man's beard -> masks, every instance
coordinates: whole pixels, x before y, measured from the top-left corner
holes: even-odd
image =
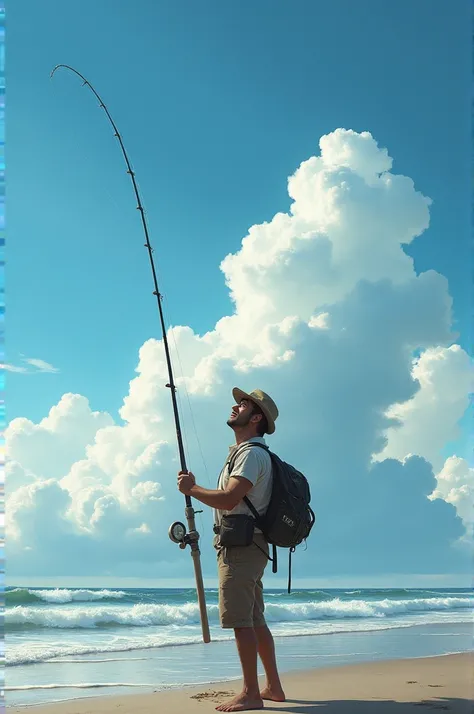
[[[248,425],[253,415],[252,414],[248,415],[240,414],[236,417],[231,417],[226,421],[227,425],[231,428],[239,427],[243,427]]]

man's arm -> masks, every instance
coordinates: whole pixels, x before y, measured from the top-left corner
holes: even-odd
[[[245,495],[249,492],[253,485],[250,481],[243,477],[230,477],[226,490],[214,490],[203,488],[195,483],[193,475],[191,473],[180,476],[178,480],[179,490],[186,495],[189,495],[204,504],[212,508],[220,510],[231,510],[241,502]]]

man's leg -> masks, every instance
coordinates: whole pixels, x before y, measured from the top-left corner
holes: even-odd
[[[234,630],[238,652],[241,664],[243,676],[243,691],[232,700],[216,708],[219,711],[229,712],[260,709],[263,709],[263,701],[259,689],[259,684],[257,674],[257,639],[253,627],[241,627]]]
[[[261,692],[261,698],[281,702],[285,701],[285,696],[280,679],[277,667],[274,642],[273,637],[267,625],[256,627],[254,631],[256,636],[258,652],[266,673],[266,686]]]
[[[266,686],[262,689],[261,694],[263,699],[282,702],[285,701],[285,694],[282,687],[277,667],[274,642],[273,637],[265,622],[264,611],[263,584],[260,577],[256,583],[253,616],[254,629],[257,641],[257,650],[265,670],[266,676]]]
[[[255,581],[258,576],[260,566],[257,559],[257,568],[253,562],[255,558],[260,559],[258,554],[253,553],[253,549],[251,545],[247,548],[231,548],[226,554],[222,553],[218,557],[219,580],[219,606],[221,626],[225,628],[232,628],[234,632],[243,675],[243,691],[232,700],[215,708],[219,711],[228,712],[263,709],[263,701],[260,694],[257,673],[257,640],[253,626],[253,613],[255,593]]]

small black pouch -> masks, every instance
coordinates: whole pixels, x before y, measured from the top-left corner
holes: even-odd
[[[246,546],[250,546],[253,542],[255,522],[254,517],[244,514],[230,514],[222,516],[219,534],[219,543],[221,547]]]

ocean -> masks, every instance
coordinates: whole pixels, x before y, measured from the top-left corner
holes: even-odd
[[[212,643],[202,645],[196,594],[193,589],[30,589],[9,587],[5,593],[6,697],[8,706],[22,705],[109,693],[126,693],[140,689],[145,691],[238,678],[240,673],[232,632],[221,630],[218,623],[217,589],[206,590]],[[354,589],[296,590],[289,595],[283,590],[265,591],[267,621],[276,639],[279,662],[282,671],[379,659],[430,656],[472,650],[474,596],[471,589]]]

